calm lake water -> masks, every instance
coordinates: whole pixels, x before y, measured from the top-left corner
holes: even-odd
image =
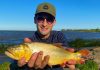
[[[0,31],[0,43],[12,43],[17,44],[22,43],[24,38],[27,37],[31,37],[34,32],[35,31]],[[78,38],[91,40],[94,39],[100,39],[100,32],[64,32],[65,35],[68,40],[69,41],[70,41],[74,40]],[[0,55],[0,63],[2,63],[6,61],[13,61],[11,59],[3,55]]]
[[[0,31],[0,43],[13,43],[18,44],[24,41],[22,40],[26,37],[31,37],[34,32],[35,31]],[[100,39],[100,32],[64,32],[65,35],[69,42],[70,41],[77,39],[75,38],[88,39]]]

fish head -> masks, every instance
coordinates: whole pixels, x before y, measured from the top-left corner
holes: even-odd
[[[29,51],[30,51],[30,48],[26,44],[20,44],[20,45],[12,46],[12,47],[8,47],[7,50],[5,51],[5,53],[9,57],[13,59],[18,60],[21,59],[22,57],[25,57],[28,60],[31,55],[31,53]],[[26,54],[27,53],[27,55]],[[28,56],[27,55],[28,55]]]

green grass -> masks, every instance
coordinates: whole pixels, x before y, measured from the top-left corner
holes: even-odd
[[[89,60],[84,63],[86,64],[77,64],[76,67],[80,70],[99,70],[98,65],[95,61],[91,60]]]
[[[80,39],[76,39],[76,40],[69,42],[69,46],[76,48],[76,49],[88,47],[93,47],[100,46],[100,39],[96,40],[86,40]]]
[[[0,64],[0,70],[11,70],[9,68],[10,62],[5,62],[2,64]]]

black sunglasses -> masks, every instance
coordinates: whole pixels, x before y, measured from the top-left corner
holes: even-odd
[[[40,21],[44,21],[44,19],[46,19],[48,23],[49,22],[54,22],[55,17],[51,16],[53,15],[47,14],[45,14],[41,13],[43,14],[38,14],[35,16],[36,20]]]

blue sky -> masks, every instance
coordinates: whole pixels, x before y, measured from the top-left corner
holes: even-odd
[[[44,2],[48,2],[52,4],[56,7],[57,14],[56,17],[56,22],[57,20],[55,27],[54,25],[54,30],[67,29],[89,29],[100,28],[100,0],[0,0],[0,30],[36,30],[36,27],[34,23],[34,20],[33,20],[37,5]]]

